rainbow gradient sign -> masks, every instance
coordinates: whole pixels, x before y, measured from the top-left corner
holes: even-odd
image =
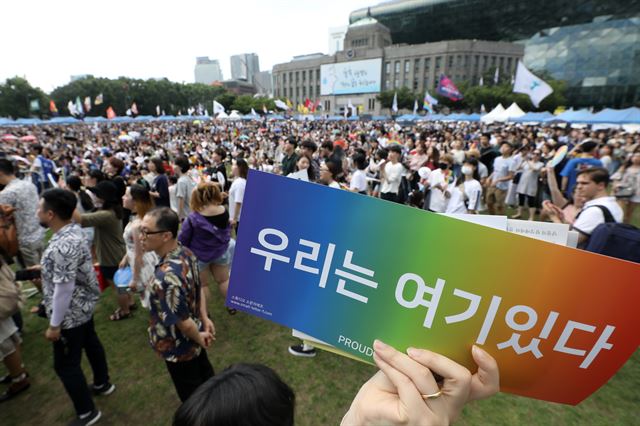
[[[349,192],[251,170],[244,199],[241,230],[236,245],[227,305],[304,332],[366,362],[372,362],[372,343],[377,337],[403,351],[412,346],[434,350],[474,370],[469,348],[475,343],[496,357],[501,371],[501,390],[523,396],[576,405],[608,381],[638,347],[640,323],[640,265],[556,245]]]

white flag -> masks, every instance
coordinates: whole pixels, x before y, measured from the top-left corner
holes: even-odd
[[[257,112],[253,109],[255,108],[251,108],[251,115],[254,116],[258,116]]]
[[[479,82],[479,86],[483,86],[483,76],[481,76]]]
[[[497,67],[495,71],[494,78],[494,84],[498,84],[499,80],[499,67]]]
[[[226,112],[225,111],[225,109],[223,105],[214,100],[213,103],[213,114],[214,116],[217,114]]]
[[[288,110],[290,109],[288,105],[286,103],[279,99],[276,99],[274,102],[276,107],[277,107],[283,110]]]
[[[414,99],[413,115],[416,115],[417,113],[418,107],[418,103],[417,98],[415,101]]]
[[[69,111],[70,114],[75,116],[76,114],[77,116],[77,111],[75,107],[75,104],[70,100],[67,105],[67,107]]]
[[[533,74],[519,61],[518,63],[513,90],[513,92],[525,94],[529,96],[533,105],[537,108],[542,100],[552,93],[553,89],[544,81]]]
[[[391,112],[397,113],[398,111],[397,95],[397,91],[396,93],[395,91],[392,106],[391,110],[393,111]]]
[[[156,107],[156,115],[159,116],[160,116],[160,107],[158,104]]]

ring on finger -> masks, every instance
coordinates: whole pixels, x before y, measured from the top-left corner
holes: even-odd
[[[435,399],[441,396],[442,394],[442,390],[440,390],[436,392],[431,394],[421,394],[422,399],[426,401],[431,399]]]

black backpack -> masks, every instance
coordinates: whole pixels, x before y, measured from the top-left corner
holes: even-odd
[[[609,256],[633,262],[640,263],[640,229],[632,225],[628,224],[617,223],[607,207],[600,205],[594,205],[602,211],[605,221],[605,223],[599,225],[595,228],[585,246],[584,250]]]

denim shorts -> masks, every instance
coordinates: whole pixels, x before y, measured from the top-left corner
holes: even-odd
[[[207,269],[211,265],[226,265],[231,266],[233,258],[235,247],[235,239],[230,239],[228,247],[226,251],[218,258],[208,262],[198,261],[198,265],[200,270]]]

